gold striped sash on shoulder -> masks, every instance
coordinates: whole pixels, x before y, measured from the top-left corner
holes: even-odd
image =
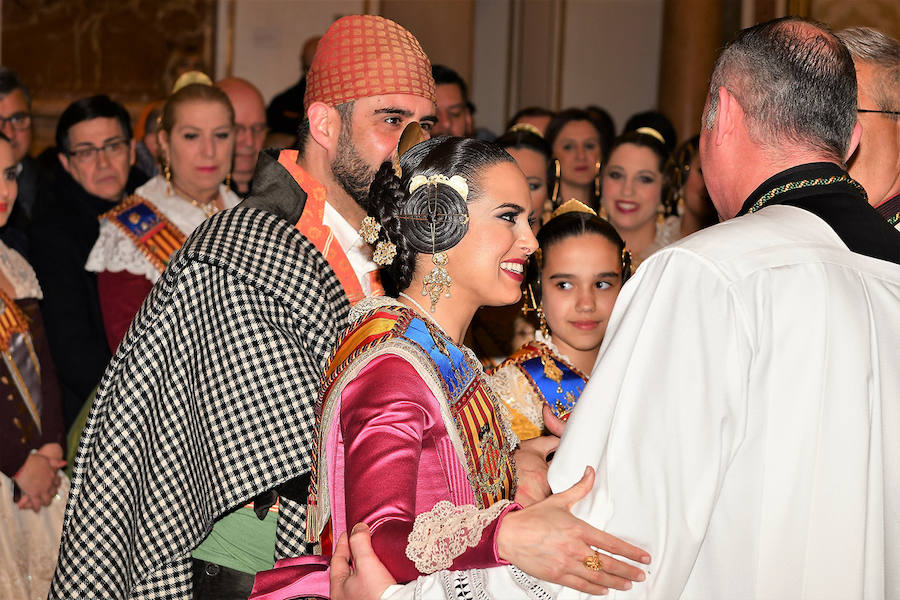
[[[184,244],[187,236],[172,223],[165,216],[152,202],[138,195],[131,195],[115,208],[101,216],[115,225],[128,236],[139,249],[160,272],[164,270],[172,254]]]

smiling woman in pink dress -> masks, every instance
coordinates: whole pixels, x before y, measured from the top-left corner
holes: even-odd
[[[350,316],[357,318],[336,350],[322,384],[318,444],[308,515],[308,541],[317,543],[323,556],[330,556],[333,541],[357,521],[371,525],[373,547],[396,579],[403,582],[442,569],[458,570],[512,564],[533,575],[548,578],[597,594],[611,587],[625,589],[642,571],[611,558],[601,571],[592,571],[582,563],[597,546],[639,561],[644,552],[572,518],[569,507],[591,484],[590,472],[580,486],[525,507],[516,503],[515,438],[476,356],[460,342],[479,306],[512,304],[520,298],[526,258],[538,247],[531,229],[532,204],[525,176],[505,150],[478,140],[442,137],[414,144],[395,165],[386,162],[377,173],[368,197],[368,213],[360,234],[375,247],[374,261],[386,265],[400,293],[398,299],[376,298],[358,303]],[[279,569],[258,575],[252,598],[272,599],[327,594],[327,578],[320,573],[293,583],[290,574],[305,575],[308,557],[279,562]]]

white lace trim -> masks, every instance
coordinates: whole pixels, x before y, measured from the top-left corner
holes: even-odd
[[[481,539],[484,529],[497,518],[504,509],[510,504],[510,500],[501,500],[485,509],[477,509],[474,505],[455,506],[451,502],[444,500],[437,503],[432,510],[418,515],[408,538],[406,555],[415,565],[418,571],[427,574],[449,568],[455,558],[459,556],[469,547],[476,547]]]
[[[161,274],[143,253],[122,230],[107,219],[101,219],[98,238],[89,256],[85,266],[86,270],[94,272],[108,271],[113,272],[126,271],[133,274],[146,277],[151,283],[155,283]],[[180,231],[189,236],[207,217],[202,210],[174,193],[167,195],[165,178],[161,175],[157,175],[135,191],[135,194],[151,201]],[[220,185],[220,192],[226,208],[236,206],[241,200],[230,190]]]
[[[43,295],[35,273],[30,265],[23,256],[0,241],[0,270],[14,288],[15,294],[15,299],[31,298],[42,299]]]

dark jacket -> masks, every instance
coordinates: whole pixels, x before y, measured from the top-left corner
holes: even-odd
[[[51,351],[56,366],[63,399],[64,420],[67,427],[74,421],[87,397],[99,381],[111,357],[102,321],[95,273],[85,271],[84,264],[99,235],[99,215],[113,208],[116,204],[90,194],[58,164],[49,194],[42,198],[29,230],[29,258],[39,280],[44,296],[41,307]],[[132,167],[126,187],[126,196],[147,179],[143,174]]]
[[[254,178],[254,195],[237,207],[218,213],[199,226],[173,257],[140,310],[105,373],[81,438],[51,598],[111,597],[172,600],[191,597],[191,553],[224,513],[297,476],[308,476],[314,444],[314,417],[319,379],[341,331],[348,325],[349,303],[338,280],[322,254],[294,226],[304,207],[306,194],[270,154],[262,154]],[[310,552],[304,543],[305,501],[281,496],[275,552],[278,558]]]

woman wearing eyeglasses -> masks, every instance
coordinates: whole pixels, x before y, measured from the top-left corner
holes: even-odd
[[[97,282],[104,325],[111,351],[116,351],[140,305],[164,269],[170,257],[201,222],[213,214],[236,205],[240,199],[227,187],[234,148],[234,110],[226,95],[203,74],[192,72],[181,77],[162,109],[158,137],[163,171],[138,189],[135,193],[102,218],[99,237],[87,260],[86,269],[98,273]]]
[[[58,470],[65,465],[62,443],[64,436],[59,390],[38,306],[42,293],[34,272],[22,255],[0,241],[0,547],[0,598],[46,597],[54,570],[69,482]],[[20,166],[8,137],[0,131],[0,235],[6,226],[17,196]]]

